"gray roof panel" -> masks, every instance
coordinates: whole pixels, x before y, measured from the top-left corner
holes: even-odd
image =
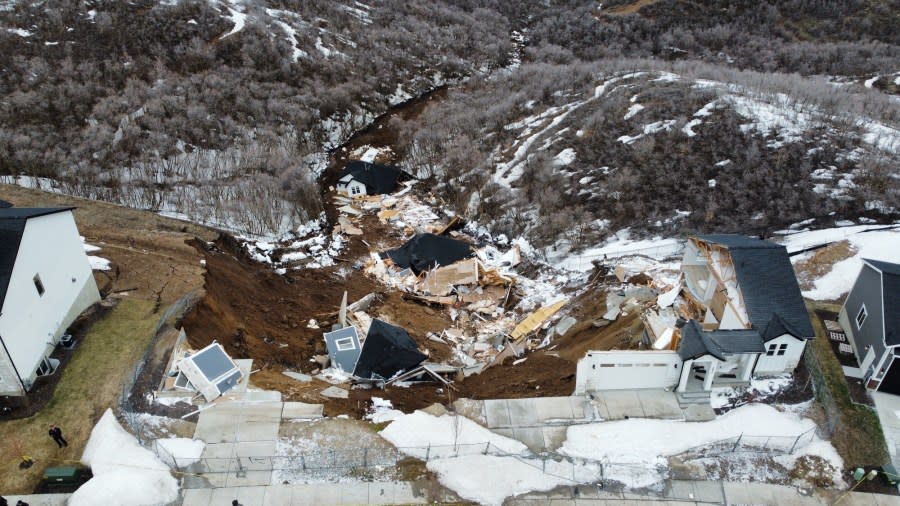
[[[235,365],[220,346],[212,346],[190,357],[203,374],[212,382],[235,367]]]

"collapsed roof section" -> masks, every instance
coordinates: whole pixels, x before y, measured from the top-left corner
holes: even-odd
[[[175,382],[176,388],[192,389],[201,393],[207,401],[212,401],[236,386],[242,378],[242,374],[238,366],[228,355],[219,343],[214,342],[194,354],[184,358],[177,363],[179,375]]]
[[[390,258],[394,263],[402,268],[411,268],[414,273],[418,274],[438,266],[447,266],[465,258],[471,257],[475,253],[469,243],[429,233],[418,233],[401,247],[383,252],[382,257]]]
[[[353,160],[348,163],[342,171],[338,180],[339,188],[348,184],[352,181],[356,181],[364,185],[366,189],[366,194],[371,195],[392,193],[396,188],[402,172],[399,168],[393,166],[378,164],[357,160]]]
[[[373,319],[364,342],[353,372],[354,376],[366,379],[388,379],[400,372],[408,370],[417,366],[428,357],[419,351],[416,344],[405,330],[378,319]]]
[[[338,367],[345,372],[352,372],[355,367],[361,351],[360,340],[356,328],[352,325],[324,334],[330,362],[334,365]]]

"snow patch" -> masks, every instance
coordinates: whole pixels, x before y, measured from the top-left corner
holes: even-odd
[[[81,460],[85,464],[91,467],[93,477],[73,493],[68,502],[70,506],[92,506],[100,504],[112,506],[164,505],[174,502],[179,496],[178,481],[169,473],[169,468],[150,451],[140,446],[135,438],[123,429],[116,419],[111,410],[107,409],[92,431]]]

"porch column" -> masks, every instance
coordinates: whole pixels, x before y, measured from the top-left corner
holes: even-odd
[[[717,371],[718,365],[718,361],[714,359],[709,361],[707,369],[707,374],[704,380],[703,389],[706,391],[710,391],[712,387],[713,380]]]
[[[741,362],[743,369],[741,375],[741,381],[749,381],[752,375],[755,356],[750,354],[743,355]]]
[[[679,382],[677,387],[677,391],[684,392],[691,373],[691,369],[694,362],[694,360],[687,360],[682,364],[682,368],[680,374]]]

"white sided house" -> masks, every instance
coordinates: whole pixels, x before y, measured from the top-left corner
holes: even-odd
[[[671,388],[676,390],[682,403],[707,402],[712,387],[730,384],[747,384],[752,377],[772,375],[793,371],[801,358],[807,341],[815,336],[786,248],[773,242],[743,236],[722,234],[690,237],[685,248],[679,296],[667,301],[675,307],[662,307],[645,315],[647,337],[656,351],[591,352],[579,363],[575,389],[590,390],[644,388]]]
[[[39,376],[51,374],[57,365],[49,357],[70,324],[86,309],[100,300],[100,295],[79,235],[71,208],[0,208],[0,346],[0,396],[24,396]]]
[[[367,195],[389,194],[395,191],[401,174],[400,169],[392,166],[355,160],[349,162],[342,171],[336,185],[336,192],[352,197],[359,197]]]
[[[871,390],[900,395],[900,325],[900,264],[868,259],[863,259],[863,266],[839,314],[839,321],[846,334],[860,367],[855,372],[855,377],[862,378],[867,388]]]

